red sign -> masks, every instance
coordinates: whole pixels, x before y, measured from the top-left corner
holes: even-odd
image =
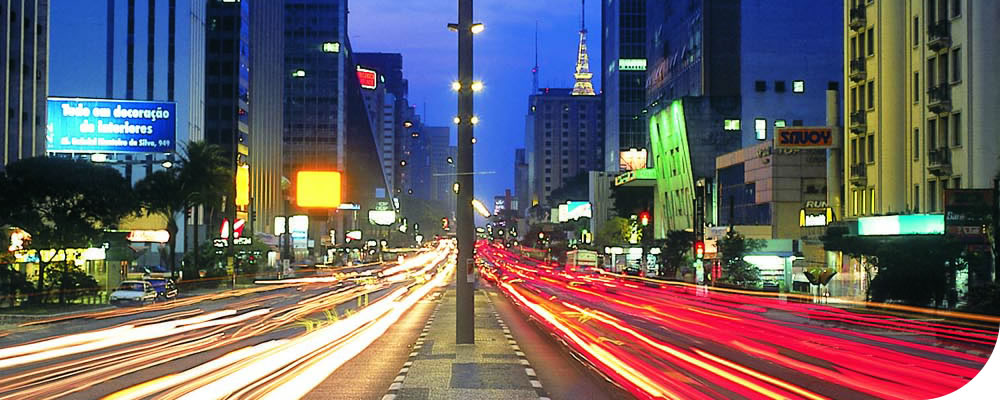
[[[377,72],[372,70],[365,69],[358,66],[357,70],[357,74],[361,87],[365,89],[376,89],[377,85]]]

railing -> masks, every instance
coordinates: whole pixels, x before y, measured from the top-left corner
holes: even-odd
[[[951,151],[947,148],[937,148],[929,151],[928,156],[927,167],[930,173],[937,176],[945,176],[951,174],[951,165],[950,161]]]
[[[937,113],[947,112],[951,110],[951,99],[950,101],[951,88],[949,84],[942,84],[930,88],[928,91],[928,96],[927,105],[930,112]]]
[[[850,61],[849,78],[854,82],[861,81],[866,79],[866,64],[864,58],[858,58]]]
[[[932,51],[936,51],[951,46],[950,29],[950,21],[942,20],[943,21],[933,22],[929,24],[927,34],[928,34],[927,45]]]
[[[849,14],[849,25],[852,30],[856,30],[863,29],[866,24],[866,10],[864,6],[858,6],[850,9]]]
[[[862,110],[858,110],[860,111],[855,111],[850,114],[850,128],[853,133],[864,133],[866,130],[866,111]]]

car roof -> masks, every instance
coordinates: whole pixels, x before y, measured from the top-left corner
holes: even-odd
[[[134,284],[136,283],[141,284],[146,283],[145,281],[137,280],[129,280],[125,281],[122,281],[121,284],[130,283]]]

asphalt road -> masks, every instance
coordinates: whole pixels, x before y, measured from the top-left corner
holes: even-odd
[[[503,250],[480,249],[496,270],[491,269],[503,292],[517,304],[520,311],[539,321],[546,331],[560,339],[590,365],[637,397],[723,398],[794,397],[817,398],[933,398],[954,391],[972,379],[984,365],[997,340],[996,322],[946,320],[917,313],[861,313],[819,304],[801,303],[731,291],[724,291],[601,275],[583,275],[540,269]]]
[[[279,393],[292,393],[306,386],[299,383],[334,369],[399,321],[404,326],[417,313],[407,312],[437,284],[454,264],[448,258],[454,250],[445,245],[402,264],[390,263],[368,267],[383,276],[358,279],[357,270],[342,270],[332,274],[178,299],[146,306],[77,314],[18,328],[0,338],[0,399],[54,398],[93,399],[112,395],[118,398],[199,398],[205,393],[231,393],[240,398],[290,398]]]

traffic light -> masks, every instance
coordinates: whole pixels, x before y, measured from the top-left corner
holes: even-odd
[[[645,227],[649,225],[650,219],[651,219],[650,214],[648,211],[642,211],[639,215],[639,219],[641,226]]]
[[[538,237],[539,240],[543,240],[545,237],[545,236],[544,232],[539,232]]]
[[[702,259],[704,258],[705,250],[705,245],[704,241],[699,240],[694,242],[694,248],[695,258],[698,259]]]

